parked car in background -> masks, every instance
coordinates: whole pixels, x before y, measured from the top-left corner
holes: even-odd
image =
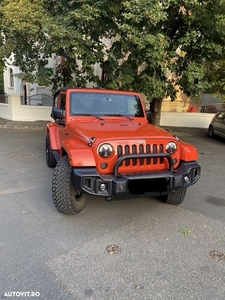
[[[225,103],[220,102],[220,103],[205,104],[201,106],[200,112],[207,113],[216,113],[224,109],[225,109]]]
[[[208,134],[211,138],[213,135],[217,135],[225,138],[225,110],[222,110],[216,114],[212,119],[208,129]]]

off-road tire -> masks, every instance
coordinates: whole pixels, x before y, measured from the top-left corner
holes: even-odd
[[[208,135],[209,137],[213,137],[214,135],[214,130],[212,125],[210,125],[208,129]]]
[[[58,162],[54,171],[52,185],[52,196],[54,204],[56,208],[60,213],[69,214],[76,214],[80,212],[84,206],[86,201],[87,194],[81,192],[76,189],[73,183],[72,176],[72,167],[69,162],[67,154],[61,158]]]
[[[57,163],[57,162],[53,154],[53,152],[51,148],[49,133],[48,135],[47,133],[46,138],[46,162],[49,168],[50,167],[55,167]]]
[[[170,194],[165,196],[161,196],[160,199],[164,202],[168,204],[174,205],[178,205],[182,203],[184,200],[186,193],[187,188],[181,188],[174,191],[174,192]]]

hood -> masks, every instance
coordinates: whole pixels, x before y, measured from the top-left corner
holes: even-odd
[[[121,118],[114,120],[95,120],[93,121],[89,119],[87,121],[83,119],[78,122],[71,121],[68,125],[68,130],[72,131],[77,137],[88,142],[90,138],[94,138],[97,140],[113,140],[126,139],[157,138],[161,139],[168,138],[173,138],[173,136],[168,132],[160,128],[148,123],[139,122],[135,120],[125,120]]]

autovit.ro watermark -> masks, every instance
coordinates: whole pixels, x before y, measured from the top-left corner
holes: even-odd
[[[40,292],[26,291],[22,292],[18,291],[11,291],[9,292],[5,292],[2,298],[5,299],[3,298],[16,297],[40,297]]]

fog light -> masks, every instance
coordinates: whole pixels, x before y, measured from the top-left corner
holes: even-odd
[[[126,185],[122,183],[123,184],[118,184],[117,189],[118,192],[123,192],[123,194],[126,190]]]
[[[107,191],[107,184],[106,183],[102,183],[99,185],[99,189],[102,193],[103,192]]]
[[[104,161],[101,165],[101,166],[102,169],[106,169],[108,166],[109,165],[105,162]]]
[[[187,176],[185,176],[184,179],[185,183],[189,184],[190,182],[190,178]]]

